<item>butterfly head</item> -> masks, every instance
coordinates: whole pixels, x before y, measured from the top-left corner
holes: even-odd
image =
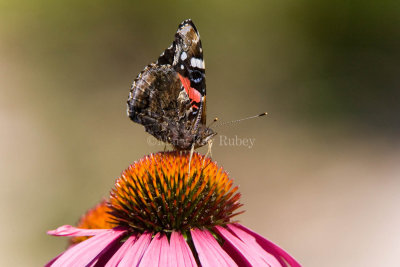
[[[212,129],[207,127],[204,125],[201,126],[203,127],[200,127],[194,141],[195,141],[195,148],[201,147],[206,145],[217,133],[213,130]]]

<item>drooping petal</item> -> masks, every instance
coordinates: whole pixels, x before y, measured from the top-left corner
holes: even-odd
[[[180,267],[197,267],[197,264],[195,260],[191,250],[189,246],[185,240],[182,234],[179,233],[174,231],[171,235],[170,242],[170,247],[171,251],[170,252],[172,256],[173,262],[176,263],[175,266]]]
[[[208,230],[203,231],[198,229],[192,229],[191,233],[194,244],[199,257],[200,262],[203,267],[225,266],[229,267],[234,266],[238,266],[229,255],[224,251],[216,240]]]
[[[266,240],[265,238],[240,224],[233,224],[233,225],[247,233],[253,236],[258,244],[265,250],[280,260],[280,262],[286,262],[292,267],[300,267],[301,265],[291,256],[285,251],[270,241]]]
[[[118,265],[123,258],[127,252],[129,250],[130,250],[136,241],[137,240],[137,236],[133,235],[131,235],[123,244],[117,251],[110,259],[105,266],[108,267],[113,267]]]
[[[61,253],[57,256],[44,265],[44,267],[48,267],[52,266],[53,263],[60,257],[65,253],[65,251]]]
[[[103,233],[99,234],[76,245],[70,248],[66,251],[55,261],[50,266],[85,266],[89,264],[94,262],[102,253],[106,252],[109,248],[113,246],[114,242],[117,242],[121,236],[122,236],[127,232],[124,230],[103,230]]]
[[[87,229],[77,228],[70,225],[64,225],[57,228],[58,229],[48,231],[47,234],[54,236],[93,236],[101,233],[105,231],[105,229]]]
[[[239,238],[247,245],[250,250],[250,251],[254,251],[256,253],[267,262],[272,266],[278,266],[285,265],[285,262],[281,261],[266,251],[257,243],[255,238],[251,235],[245,232],[232,224],[228,224],[227,227]]]
[[[159,266],[163,267],[164,266],[174,267],[176,266],[174,262],[173,261],[170,245],[168,239],[166,235],[162,235],[161,244],[160,257]],[[146,266],[144,263],[142,266]]]
[[[175,266],[170,258],[170,249],[167,236],[157,233],[153,238],[142,259],[139,266],[144,267],[171,267]]]
[[[258,244],[249,245],[233,234],[228,230],[221,226],[217,226],[216,229],[223,238],[225,240],[224,247],[228,253],[230,255],[238,262],[240,266],[262,266],[281,267],[282,265],[275,259],[271,260],[271,255],[259,248],[253,249]]]
[[[126,252],[124,257],[120,262],[118,266],[121,267],[125,266],[128,267],[134,266],[138,266],[141,260],[151,241],[151,237],[152,237],[151,233],[143,233],[139,238]]]
[[[104,252],[102,252],[96,260],[94,265],[92,264],[89,266],[94,267],[104,267],[109,261],[113,256],[120,248],[120,247],[125,243],[120,241],[118,242],[113,242],[107,250],[104,250]]]

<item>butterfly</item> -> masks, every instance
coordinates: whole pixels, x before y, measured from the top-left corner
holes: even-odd
[[[205,67],[200,35],[192,21],[189,19],[184,21],[179,25],[173,42],[159,57],[157,61],[146,66],[133,82],[127,102],[127,114],[131,120],[144,126],[146,131],[159,140],[171,144],[176,150],[188,150],[204,146],[210,142],[216,132],[206,126],[206,92]]]

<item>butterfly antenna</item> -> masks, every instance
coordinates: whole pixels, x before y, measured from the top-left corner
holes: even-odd
[[[223,126],[224,125],[236,123],[251,119],[252,119],[265,116],[269,113],[265,112],[257,115],[244,118],[240,119],[227,122],[221,123],[216,125],[215,127]],[[214,123],[216,120],[213,121],[213,122]]]
[[[217,117],[215,118],[214,119],[208,126],[209,129],[214,123],[218,121],[218,118]]]

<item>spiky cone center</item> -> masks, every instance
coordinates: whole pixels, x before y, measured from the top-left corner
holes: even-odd
[[[238,187],[232,187],[233,183],[225,172],[209,159],[196,153],[193,154],[190,164],[190,173],[188,173],[189,167],[189,152],[175,151],[173,152],[162,152],[150,155],[135,163],[122,173],[121,177],[117,179],[115,186],[111,193],[109,202],[111,223],[128,228],[135,232],[158,232],[169,233],[173,231],[178,231],[184,234],[194,228],[211,230],[215,225],[224,226],[231,222],[232,217],[240,213],[235,211],[243,205],[239,203],[240,195],[237,191]]]

